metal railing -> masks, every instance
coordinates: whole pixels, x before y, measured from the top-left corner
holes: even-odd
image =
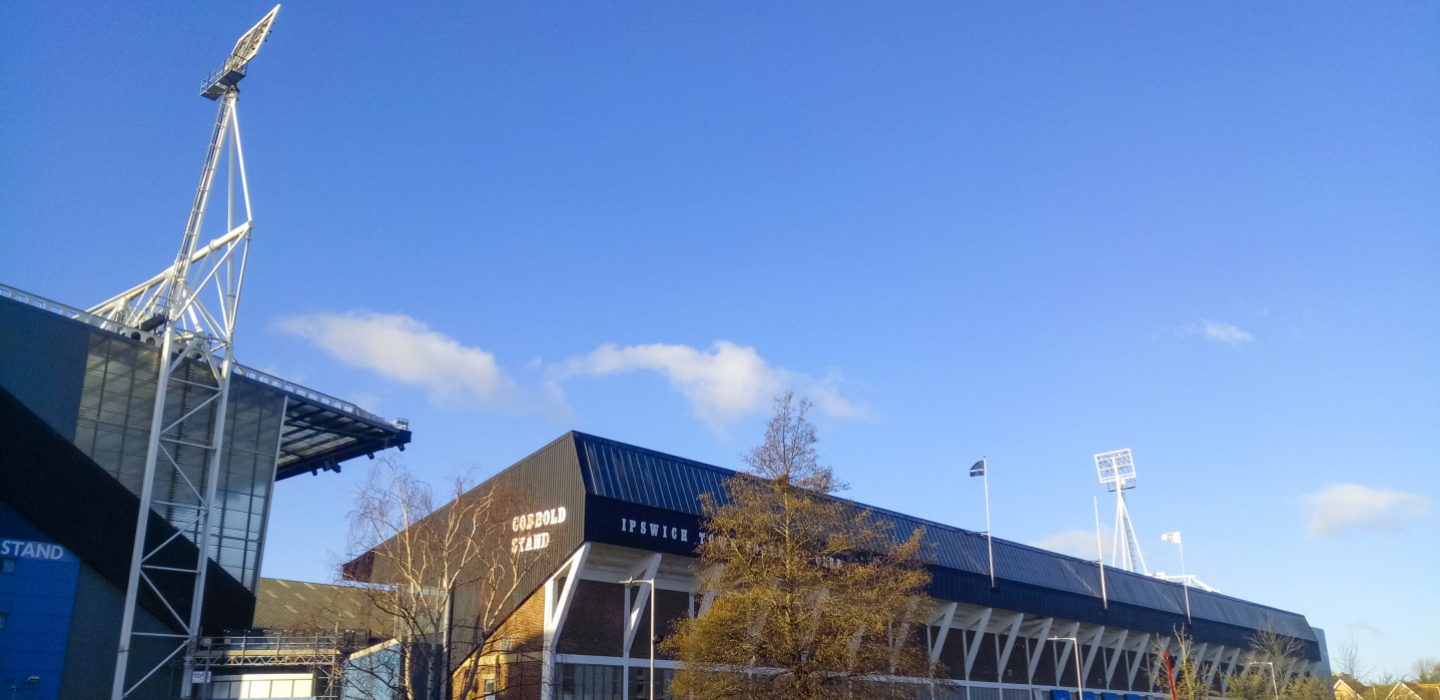
[[[233,57],[227,57],[226,61],[221,63],[219,66],[208,73],[202,83],[201,93],[203,93],[223,77],[224,75],[232,70],[231,65]],[[239,72],[243,77],[246,73],[248,62],[239,65],[233,68],[234,72]]]
[[[328,635],[302,636],[277,635],[273,636],[230,636],[202,638],[198,655],[211,657],[224,656],[275,656],[329,654],[345,654],[354,644],[346,646],[345,638]]]

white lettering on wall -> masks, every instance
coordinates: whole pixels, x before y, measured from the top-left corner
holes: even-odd
[[[627,533],[636,533],[647,536],[686,542],[690,542],[688,528],[679,528],[650,522],[624,518],[620,518],[620,531]],[[702,543],[705,534],[700,533]]]
[[[538,528],[545,528],[565,522],[567,515],[565,506],[512,517],[512,532],[528,531]],[[543,549],[549,546],[551,535],[547,532],[542,532],[529,535],[512,538],[511,553],[519,553]]]
[[[512,519],[512,531],[516,532],[563,523],[567,515],[564,506],[552,509],[518,516]]]
[[[53,560],[59,560],[65,557],[65,549],[59,544],[4,539],[0,541],[0,556],[8,556],[22,558]]]

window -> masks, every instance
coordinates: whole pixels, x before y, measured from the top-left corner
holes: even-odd
[[[17,559],[13,558],[0,558],[0,574],[14,574],[16,567]]]
[[[0,613],[0,630],[3,630],[5,627],[6,620],[8,616],[8,613]]]
[[[495,692],[495,679],[486,679],[484,682],[484,695],[487,697],[493,696]]]
[[[561,664],[557,670],[558,679],[554,686],[555,696],[552,700],[621,700],[623,689],[620,666]],[[632,694],[632,698],[639,700],[640,696]]]

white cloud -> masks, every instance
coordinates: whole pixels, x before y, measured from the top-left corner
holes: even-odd
[[[433,401],[471,403],[486,409],[511,414],[545,411],[555,423],[569,417],[562,384],[575,377],[609,375],[645,369],[661,375],[690,401],[696,415],[721,435],[727,423],[758,411],[767,411],[774,396],[790,389],[813,400],[820,411],[835,416],[858,416],[863,410],[840,396],[835,375],[822,380],[769,365],[755,349],[720,340],[705,351],[682,345],[654,344],[629,346],[603,345],[588,354],[550,365],[536,358],[523,366],[528,371],[544,370],[546,380],[538,391],[526,388],[506,373],[493,354],[477,347],[469,347],[407,315],[356,311],[345,313],[324,313],[278,318],[274,326],[280,331],[305,338],[344,364],[371,370],[396,381],[427,388]]]
[[[434,399],[445,401],[470,401],[491,410],[515,415],[540,409],[540,399],[519,385],[500,368],[493,354],[478,348],[464,346],[452,337],[429,329],[425,324],[406,315],[365,312],[351,312],[343,314],[325,313],[280,318],[275,324],[279,330],[307,339],[345,364],[372,370],[394,380],[427,388]]]
[[[551,378],[556,384],[574,376],[602,376],[640,370],[649,370],[661,375],[690,401],[695,414],[717,431],[723,433],[725,424],[757,411],[766,410],[775,396],[789,388],[811,399],[820,410],[833,416],[855,416],[861,414],[861,408],[839,396],[836,377],[819,380],[770,365],[751,347],[743,347],[727,341],[717,341],[707,351],[683,345],[653,344],[620,347],[612,344],[603,345],[587,355],[570,358],[552,369]]]
[[[1330,486],[1318,493],[1301,497],[1313,507],[1309,528],[1310,536],[1321,538],[1333,536],[1347,529],[1368,530],[1398,529],[1411,520],[1424,516],[1431,508],[1431,501],[1424,496],[1393,490],[1374,489],[1356,484],[1339,484]]]
[[[1254,335],[1228,323],[1215,322],[1206,320],[1202,321],[1204,334],[1207,339],[1222,342],[1232,346],[1236,346],[1253,341]]]
[[[1231,324],[1206,320],[1202,319],[1199,323],[1193,323],[1173,330],[1176,336],[1181,337],[1196,335],[1202,335],[1206,339],[1224,343],[1232,346],[1237,346],[1254,341],[1254,335]]]
[[[1094,531],[1075,530],[1071,529],[1045,537],[1038,541],[1027,543],[1033,546],[1092,561],[1098,558],[1097,536]],[[1105,558],[1108,563],[1114,552],[1114,528],[1107,525],[1101,525],[1100,538],[1104,548]]]

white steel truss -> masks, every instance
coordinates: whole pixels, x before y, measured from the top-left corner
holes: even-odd
[[[222,98],[179,254],[171,267],[151,279],[88,310],[93,315],[160,334],[159,374],[149,436],[111,698],[121,700],[183,651],[185,667],[181,697],[191,697],[191,676],[200,626],[231,376],[235,366],[233,341],[253,222],[237,113],[238,90],[231,85]],[[147,541],[148,515],[157,507],[197,548],[198,556],[192,566],[162,566],[150,560],[175,538],[152,547]],[[198,242],[222,153],[229,153],[227,233],[201,247]],[[135,611],[142,584],[161,601],[181,634],[136,631]],[[134,642],[145,637],[167,639],[175,646],[163,660],[126,686]],[[190,578],[192,594],[188,610],[176,599],[175,586],[157,586],[155,576]],[[236,225],[236,166],[245,220]],[[167,490],[157,495],[157,483]]]
[[[591,544],[586,542],[545,582],[543,608],[542,685],[541,697],[550,697],[554,676],[556,642],[561,634],[591,548]],[[563,586],[558,582],[564,578]]]
[[[1112,567],[1118,566],[1128,571],[1135,572],[1149,573],[1129,514],[1124,495],[1126,488],[1117,489],[1117,507],[1115,529],[1115,542],[1112,548]]]

